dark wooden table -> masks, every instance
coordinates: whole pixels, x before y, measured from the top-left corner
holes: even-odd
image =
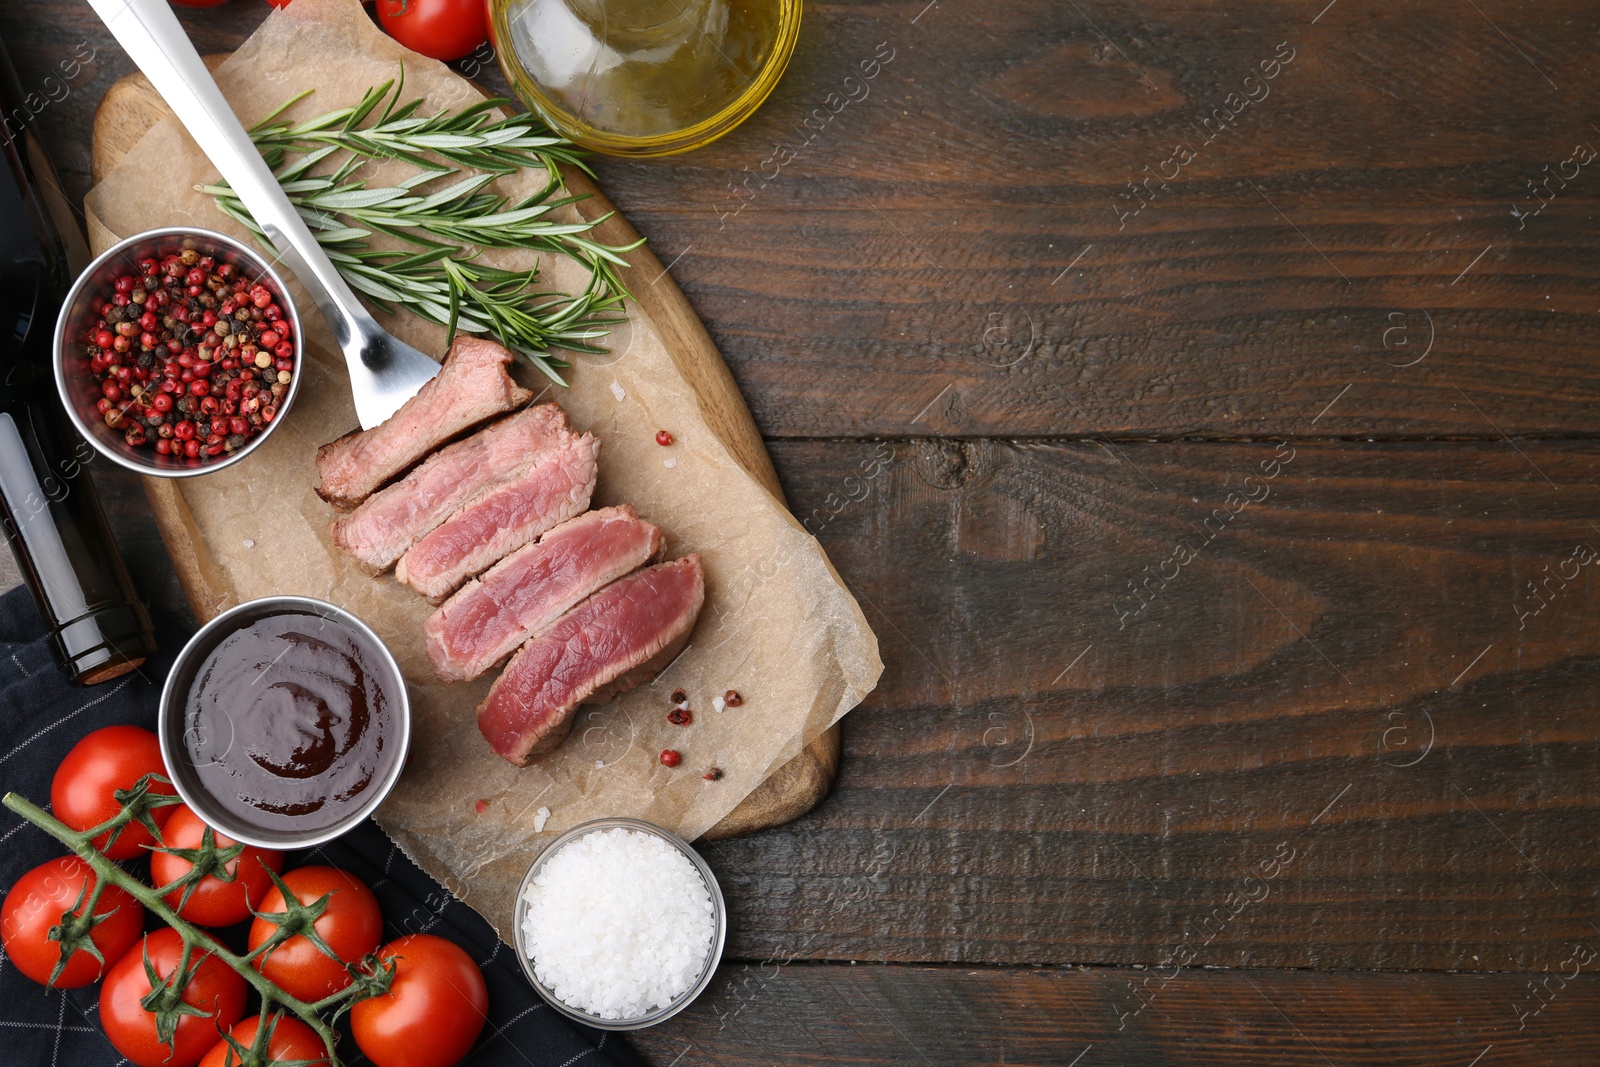
[[[669,264],[743,385],[796,511],[818,534],[880,633],[887,667],[880,689],[846,722],[844,771],[831,798],[795,825],[707,848],[731,901],[729,963],[692,1011],[635,1039],[654,1063],[1499,1065],[1599,1063],[1600,565],[1600,292],[1600,110],[1593,105],[1600,12],[1590,0],[1240,1],[813,4],[789,75],[755,119],[714,147],[676,160],[598,165],[605,188]],[[89,119],[101,93],[130,66],[80,3],[7,0],[0,27],[26,78],[41,79],[83,43],[97,59],[36,121],[75,198],[87,188]],[[108,473],[101,482],[133,559],[161,560],[137,485]],[[202,51],[231,49],[268,10],[255,0],[183,16]],[[181,605],[169,571],[144,561],[137,579],[159,604]]]

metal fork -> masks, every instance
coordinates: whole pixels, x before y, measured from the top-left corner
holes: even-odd
[[[346,359],[359,423],[366,430],[384,421],[440,371],[438,362],[383,331],[342,278],[288,198],[232,110],[166,0],[88,0],[92,7],[149,80],[244,204],[326,318]]]

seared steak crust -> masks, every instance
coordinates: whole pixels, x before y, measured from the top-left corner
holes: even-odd
[[[331,530],[333,542],[374,574],[393,566],[409,548],[482,491],[510,479],[572,436],[565,413],[554,404],[543,404],[521,410],[434,454],[401,480],[376,492],[357,508],[334,521]]]
[[[439,601],[472,576],[561,523],[586,511],[596,482],[599,441],[588,433],[571,437],[508,480],[495,485],[475,497],[411,547],[396,565],[396,577],[432,600]]]
[[[629,687],[648,681],[684,649],[704,601],[704,574],[700,556],[692,555],[633,573],[592,595],[533,638],[514,656],[477,711],[479,727],[495,752],[520,767],[564,737],[579,703],[606,700]]]
[[[582,599],[660,556],[663,540],[659,528],[639,518],[631,506],[625,505],[585,513],[554,528],[536,542],[517,550],[457,592],[425,622],[427,652],[439,677],[447,681],[471,679],[486,671]]]
[[[516,385],[505,370],[513,355],[495,342],[463,336],[456,339],[439,373],[387,420],[370,430],[356,431],[319,448],[316,459],[321,483],[316,490],[325,501],[350,508],[445,442],[495,416],[525,404],[533,395]]]

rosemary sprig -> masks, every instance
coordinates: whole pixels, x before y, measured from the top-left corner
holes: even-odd
[[[295,125],[276,122],[294,104],[310,95],[310,89],[290,99],[254,126],[250,135],[264,155],[273,152],[303,152],[326,146],[371,158],[401,158],[423,169],[440,169],[433,155],[464,168],[504,175],[535,164],[556,174],[558,162],[575,166],[591,174],[579,149],[528,112],[497,120],[489,113],[512,102],[505,98],[486,99],[467,108],[430,117],[418,117],[422,99],[398,103],[404,84],[403,67],[399,78],[367,91],[360,103]],[[376,121],[363,126],[381,103],[383,111]]]
[[[606,218],[568,223],[554,219],[555,210],[583,198],[564,194],[559,164],[584,167],[578,149],[525,113],[497,121],[487,112],[507,101],[489,100],[460,111],[419,118],[420,99],[399,105],[403,77],[368,91],[360,103],[293,126],[276,120],[307,93],[292,98],[250,132],[290,199],[348,283],[387,313],[403,308],[456,332],[491,334],[561,385],[558,369],[570,366],[551,349],[603,353],[599,343],[620,322],[627,293],[616,271],[639,243],[615,247],[595,240],[588,234]],[[512,272],[477,262],[480,250],[517,248],[570,257],[589,269],[590,282],[578,296],[533,290],[539,271]],[[537,166],[550,176],[541,192],[517,201],[489,190],[494,178]],[[395,185],[371,188],[358,174],[367,160],[400,159],[418,168]],[[225,183],[197,187],[271,247],[260,227]],[[370,239],[380,234],[414,247],[415,251],[373,247]]]
[[[598,342],[626,318],[621,313],[625,294],[608,288],[599,273],[591,274],[589,286],[580,295],[530,291],[538,271],[512,272],[434,252],[411,256],[371,251],[329,254],[354,287],[387,311],[399,305],[447,328],[451,336],[459,331],[522,339],[514,347],[557,384],[566,385],[556,370],[570,365],[548,353],[551,348],[596,354],[606,351]]]

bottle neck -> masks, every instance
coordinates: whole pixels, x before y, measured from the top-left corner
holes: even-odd
[[[26,127],[32,113],[14,106],[21,101],[9,60],[0,46],[0,215],[0,523],[49,633],[58,660],[74,680],[92,684],[136,667],[155,649],[152,624],[130,581],[85,465],[94,452],[70,424],[54,387],[54,324],[75,267],[62,233],[81,250],[83,240],[36,136]]]

